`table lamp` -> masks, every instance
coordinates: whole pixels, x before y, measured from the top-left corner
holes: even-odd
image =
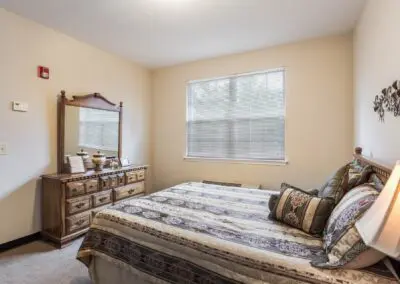
[[[366,213],[356,222],[356,227],[366,245],[375,249],[397,260],[400,260],[400,177],[400,161],[397,162],[390,176],[378,198]],[[386,259],[385,263],[398,279],[398,275],[394,272],[393,265],[389,264],[390,260]]]

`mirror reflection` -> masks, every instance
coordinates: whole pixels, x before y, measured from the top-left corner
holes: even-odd
[[[118,142],[119,120],[119,113],[107,110],[94,109],[90,108],[71,106],[67,105],[65,109],[65,135],[64,139],[65,157],[70,156],[74,156],[83,149],[86,152],[91,156],[98,151],[100,151],[108,157],[118,157]]]

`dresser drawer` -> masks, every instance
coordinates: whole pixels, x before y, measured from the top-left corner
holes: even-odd
[[[96,207],[104,205],[112,202],[112,191],[110,190],[106,192],[103,192],[92,195],[92,197],[93,207]]]
[[[140,193],[143,193],[144,191],[144,182],[138,182],[140,183],[135,183],[131,184],[121,187],[114,189],[114,199],[115,201],[123,199],[129,197],[134,196]]]
[[[144,170],[141,170],[136,172],[137,174],[137,180],[140,181],[145,179],[145,172]]]
[[[126,177],[126,184],[128,184],[133,183],[137,181],[137,176],[135,171],[130,171],[132,172],[127,172],[125,173]]]
[[[83,197],[66,200],[66,211],[67,215],[70,215],[87,210],[91,208],[90,197],[91,196],[85,196]]]
[[[99,178],[100,186],[99,185],[100,189],[101,190],[105,190],[110,188],[110,181],[109,176],[103,176]]]
[[[84,183],[82,182],[68,182],[66,185],[66,196],[69,197],[79,196],[80,195],[85,194],[85,190]]]
[[[85,187],[86,193],[90,193],[98,191],[98,179],[92,179],[85,182]]]
[[[90,223],[90,212],[84,212],[86,213],[77,214],[77,215],[66,218],[66,233],[69,234],[74,232],[89,227]]]
[[[118,177],[118,186],[122,186],[125,185],[125,177],[124,173],[121,173],[117,175]]]
[[[110,175],[109,178],[109,187],[112,188],[118,187],[119,183],[119,180],[117,175]]]

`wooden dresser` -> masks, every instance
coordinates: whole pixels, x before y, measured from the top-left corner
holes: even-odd
[[[146,194],[145,186],[147,166],[130,166],[114,170],[108,169],[98,172],[92,170],[82,174],[59,174],[43,175],[42,180],[43,189],[42,196],[42,235],[44,239],[52,241],[59,247],[63,247],[72,240],[85,233],[88,229],[92,221],[94,214],[103,209],[129,198],[135,198]]]

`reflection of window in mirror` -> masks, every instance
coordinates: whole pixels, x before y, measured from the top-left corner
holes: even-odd
[[[106,151],[118,151],[118,127],[119,117],[117,112],[108,111],[88,108],[80,108],[79,115],[79,148],[91,148]]]

